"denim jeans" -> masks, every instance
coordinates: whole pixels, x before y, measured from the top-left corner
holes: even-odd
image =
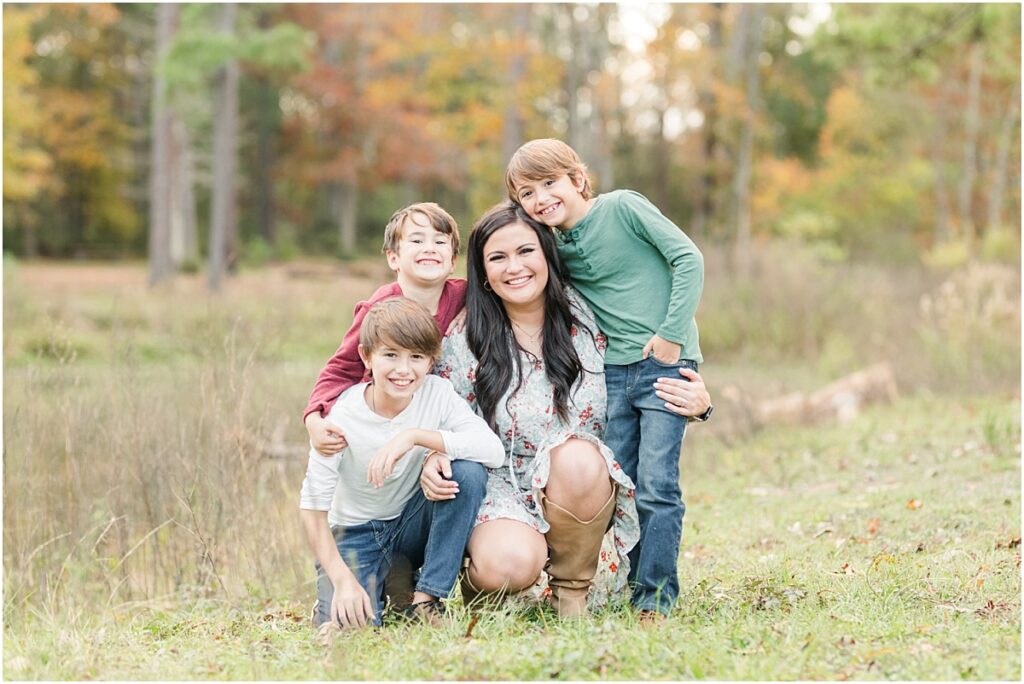
[[[665,364],[650,356],[641,361],[625,365],[606,364],[605,369],[608,409],[608,417],[605,440],[626,474],[636,483],[636,501],[640,526],[640,541],[629,553],[630,564],[629,581],[633,589],[632,605],[641,610],[670,611],[679,594],[677,565],[685,507],[679,483],[679,465],[681,444],[685,434],[687,419],[670,412],[664,407],[664,401],[657,397],[653,385],[658,377],[681,378],[677,369],[685,367],[697,370],[695,361],[685,360],[675,364]]]
[[[454,587],[461,566],[464,550],[475,521],[476,514],[486,489],[487,471],[483,465],[472,461],[458,460],[452,462],[452,479],[459,483],[459,491],[455,499],[429,502],[418,488],[397,518],[390,520],[373,520],[354,526],[335,526],[332,531],[339,553],[370,598],[374,616],[372,623],[379,626],[384,580],[397,556],[404,556],[420,573],[414,589],[445,599]],[[315,607],[314,622],[318,626],[329,620],[334,587],[317,561],[317,602]]]

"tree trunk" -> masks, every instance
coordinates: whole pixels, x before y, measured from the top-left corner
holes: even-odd
[[[520,110],[518,94],[519,88],[525,75],[527,50],[528,49],[526,40],[532,6],[526,3],[515,5],[513,20],[513,53],[506,70],[506,95],[508,99],[504,114],[502,139],[503,143],[503,163],[507,163],[516,150],[524,141],[525,122]]]
[[[169,165],[172,140],[171,120],[167,99],[167,83],[156,69],[153,80],[152,103],[150,172],[149,231],[148,253],[149,263],[149,282],[152,287],[171,276],[172,270],[170,255],[170,197],[171,175]],[[155,59],[158,64],[165,58],[178,21],[179,5],[164,3],[157,7]]]
[[[237,61],[232,57],[218,70],[215,81],[213,185],[212,200],[208,282],[210,291],[219,291],[227,262],[234,261],[234,237],[236,233],[235,184],[238,126],[238,85],[239,73]],[[233,34],[238,6],[228,3],[222,6],[217,28],[221,33]]]
[[[333,203],[336,209],[339,231],[339,248],[342,255],[349,256],[354,254],[357,241],[359,188],[354,181],[340,181],[335,188],[335,199]]]
[[[753,159],[753,138],[755,119],[759,104],[759,57],[761,45],[761,23],[764,12],[763,5],[745,5],[741,10],[741,24],[745,35],[740,39],[749,44],[745,48],[745,82],[746,108],[743,119],[734,188],[734,194],[737,212],[737,230],[733,252],[735,268],[741,276],[749,276],[751,255],[751,226],[750,193]]]
[[[276,141],[278,132],[275,117],[271,112],[278,110],[277,99],[277,90],[269,83],[261,81],[259,85],[261,94],[259,110],[257,114],[257,141],[255,178],[259,233],[270,247],[276,247],[274,184],[273,172],[277,159]]]
[[[702,157],[695,201],[695,211],[691,234],[704,235],[708,234],[708,224],[714,211],[714,197],[717,189],[716,174],[718,148],[717,131],[717,98],[713,88],[718,78],[715,67],[721,48],[721,27],[722,3],[714,3],[711,10],[712,14],[709,23],[709,35],[708,40],[709,58],[704,60],[706,65],[705,84],[697,96],[704,118],[703,124]]]
[[[1021,87],[1019,78],[1010,96],[1010,98],[999,136],[994,167],[994,177],[988,199],[986,216],[985,233],[1000,229],[1003,225],[1003,206],[1007,182],[1009,157],[1020,112]]]
[[[614,5],[600,3],[595,10],[597,14],[596,29],[593,33],[595,40],[601,42],[593,44],[593,53],[591,64],[599,75],[597,83],[591,88],[592,95],[593,113],[591,129],[593,143],[591,151],[593,175],[599,188],[609,189],[615,187],[612,142],[609,127],[615,109],[618,105],[619,78],[618,74],[607,73],[603,66],[609,50],[608,37],[608,26],[616,10]]]
[[[651,195],[656,205],[666,212],[669,199],[669,175],[670,171],[669,142],[665,136],[665,119],[667,115],[666,103],[663,103],[657,113],[657,128],[653,141],[653,148],[650,152],[651,156],[651,167],[654,175],[651,181]],[[658,85],[664,93],[666,84],[662,83]]]
[[[965,132],[963,158],[963,166],[958,193],[958,208],[960,227],[968,248],[969,254],[973,255],[974,249],[973,245],[975,236],[974,222],[972,216],[972,199],[977,171],[977,148],[979,120],[981,75],[983,66],[982,42],[976,39],[970,47],[968,57],[969,61],[966,104],[965,111]]]
[[[39,252],[37,231],[35,226],[34,219],[30,217],[26,217],[23,223],[24,238],[23,249],[24,258],[33,259],[37,257]]]
[[[172,112],[172,155],[173,163],[169,166],[174,170],[171,183],[170,240],[170,256],[173,267],[177,269],[187,262],[194,262],[198,257],[198,234],[194,193],[194,166],[190,138],[184,122],[176,112]]]
[[[569,56],[566,64],[564,85],[566,94],[567,127],[566,134],[566,142],[579,154],[585,159],[585,152],[582,148],[581,133],[579,119],[579,90],[581,85],[580,70],[580,29],[574,15],[574,10],[578,5],[568,4],[564,6],[568,18],[568,28]]]
[[[948,131],[946,123],[946,110],[949,99],[949,88],[940,88],[935,106],[937,111],[935,127],[932,134],[929,155],[934,174],[935,218],[934,244],[939,245],[947,242],[952,238],[951,221],[952,212],[948,188],[948,182],[946,170],[946,161],[944,153]]]

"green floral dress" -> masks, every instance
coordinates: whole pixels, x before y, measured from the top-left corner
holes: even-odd
[[[624,590],[628,571],[627,552],[639,541],[639,524],[635,504],[635,487],[602,440],[606,421],[606,397],[603,356],[606,341],[598,330],[591,311],[574,290],[567,288],[566,292],[576,316],[590,331],[573,326],[570,336],[584,368],[582,380],[574,386],[569,406],[569,420],[564,422],[558,418],[553,405],[552,387],[546,376],[542,359],[520,349],[520,359],[524,375],[522,386],[510,397],[511,389],[497,402],[496,425],[506,449],[506,461],[501,468],[490,469],[486,495],[477,515],[477,524],[497,519],[510,519],[525,523],[542,534],[551,529],[539,505],[539,493],[548,483],[551,450],[571,438],[585,439],[596,446],[606,462],[610,476],[618,485],[616,507],[612,526],[605,538],[600,555],[598,571],[589,599],[590,607],[600,607],[612,595]],[[450,380],[459,394],[478,410],[473,387],[478,364],[468,346],[465,331],[453,332],[443,339],[442,360],[435,371]],[[546,591],[546,577],[543,573],[533,593],[538,597]]]

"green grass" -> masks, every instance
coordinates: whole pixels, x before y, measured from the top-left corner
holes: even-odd
[[[705,373],[718,407],[711,423],[691,428],[684,451],[682,481],[688,507],[680,558],[681,600],[670,620],[653,630],[640,629],[628,607],[615,606],[584,623],[558,623],[549,610],[505,608],[484,612],[467,638],[470,617],[456,601],[445,627],[397,626],[341,636],[331,647],[320,646],[305,619],[314,592],[312,567],[295,507],[305,465],[301,411],[316,373],[347,327],[353,304],[384,280],[376,259],[362,273],[324,264],[241,273],[218,297],[207,295],[200,276],[183,277],[166,287],[147,291],[140,266],[20,264],[4,271],[3,675],[13,679],[1011,679],[1020,676],[1020,367],[1019,300],[1000,310],[981,296],[940,301],[941,321],[918,316],[918,292],[894,286],[898,307],[849,308],[866,277],[807,289],[808,273],[765,270],[762,287],[736,289],[727,278],[709,279]],[[809,392],[868,361],[891,361],[904,396],[897,404],[873,407],[848,425],[753,430],[725,396],[728,385],[760,401],[797,389]],[[267,458],[260,444],[290,444],[295,457]],[[948,291],[982,293],[991,281],[979,276]],[[719,346],[729,333],[738,346]],[[922,349],[923,337],[942,342]]]
[[[546,609],[508,607],[485,611],[467,639],[470,616],[456,604],[442,629],[402,625],[344,635],[325,648],[305,620],[313,587],[281,594],[258,589],[232,599],[174,597],[117,606],[70,609],[75,600],[63,599],[50,611],[37,606],[26,611],[5,602],[4,676],[19,679],[780,679],[1018,679],[1020,672],[1020,406],[1016,401],[984,400],[961,402],[916,399],[867,412],[848,426],[770,430],[731,448],[692,429],[684,455],[684,483],[688,506],[680,564],[682,597],[669,621],[654,629],[641,629],[627,607],[615,606],[584,623],[561,623]]]

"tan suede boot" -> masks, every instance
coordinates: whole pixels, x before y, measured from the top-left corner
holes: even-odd
[[[476,587],[469,578],[469,558],[465,556],[460,577],[460,587],[463,603],[467,607],[474,607],[478,606],[480,602],[479,598],[483,592]]]
[[[546,536],[549,553],[549,560],[546,569],[552,594],[551,601],[561,618],[581,617],[587,614],[587,598],[591,584],[597,570],[601,545],[615,509],[616,495],[616,485],[613,484],[611,495],[596,515],[588,521],[582,521],[570,512],[550,500],[541,492],[540,502],[546,519],[551,527]]]

